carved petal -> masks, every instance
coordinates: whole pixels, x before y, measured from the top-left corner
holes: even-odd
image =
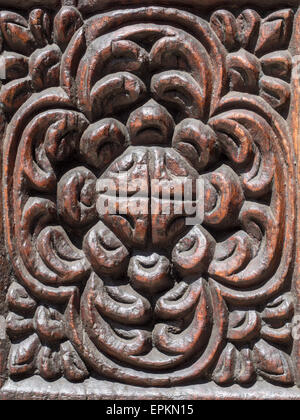
[[[227,62],[228,72],[230,80],[230,88],[232,91],[245,92],[256,94],[258,93],[258,83],[260,75],[261,68],[259,60],[253,55],[244,50],[241,50],[237,53],[233,53],[227,56]]]
[[[175,104],[177,108],[181,111],[182,115],[188,118],[197,118],[202,119],[205,114],[205,106],[206,98],[202,88],[190,74],[179,71],[171,71],[165,72],[153,76],[151,84],[151,90],[153,93],[156,100],[161,100],[168,103]]]
[[[33,186],[39,190],[45,191],[49,193],[56,190],[56,177],[51,163],[67,160],[75,150],[82,132],[86,129],[87,122],[82,114],[65,110],[49,110],[36,116],[27,127],[24,131],[20,148],[20,171],[24,171],[28,179]],[[19,175],[23,178],[22,174]]]
[[[140,295],[130,286],[123,286],[115,287],[104,287],[100,290],[95,300],[95,304],[100,313],[113,320],[123,324],[144,325],[150,320],[151,314],[151,307],[148,300]]]
[[[167,320],[178,319],[182,319],[192,311],[197,303],[202,289],[199,286],[199,282],[195,281],[190,285],[184,282],[177,284],[168,292],[159,299],[156,304],[155,311],[157,318]]]
[[[69,381],[76,382],[81,382],[89,376],[87,369],[72,345],[69,341],[61,344],[61,354],[63,367],[65,376]]]
[[[290,320],[294,312],[294,303],[291,294],[287,293],[282,296],[280,296],[268,304],[262,314],[262,318],[268,321],[278,320],[282,320],[286,321]]]
[[[186,158],[190,161],[198,171],[205,170],[208,165],[211,164],[216,160],[218,153],[217,137],[213,130],[208,126],[204,125],[201,121],[194,119],[186,119],[176,126],[172,144],[175,149],[176,149]]]
[[[153,100],[150,100],[148,103],[134,111],[129,117],[127,124],[128,132],[129,130],[131,144],[138,145],[168,144],[172,137],[175,126],[173,118],[166,109]]]
[[[67,224],[71,226],[80,227],[91,225],[96,219],[97,212],[96,211],[95,195],[96,189],[96,177],[92,172],[84,167],[78,167],[66,173],[59,182],[57,191],[58,211],[60,215]]]
[[[290,323],[286,323],[284,327],[278,328],[271,328],[270,326],[264,325],[261,332],[261,337],[268,341],[280,344],[288,344],[291,342],[292,338],[292,327]]]
[[[252,52],[255,48],[259,32],[261,18],[256,11],[250,9],[246,9],[238,16],[237,21],[237,29],[238,37],[241,47],[247,50]]]
[[[59,275],[59,283],[64,284],[73,283],[84,279],[90,270],[90,266],[83,252],[74,246],[68,237],[64,229],[59,226],[55,227],[53,226],[46,228],[42,231],[37,239],[37,247],[41,257],[45,263],[51,270]]]
[[[235,377],[235,372],[236,364],[238,353],[235,347],[230,343],[229,343],[222,352],[215,370],[213,374],[213,379],[217,384],[222,385],[228,384],[233,382]]]
[[[84,239],[83,248],[87,257],[91,263],[96,272],[107,274],[117,275],[121,272],[128,261],[129,253],[125,246],[121,242],[101,221],[95,227],[91,229]]]
[[[80,151],[83,159],[89,164],[98,169],[103,169],[122,153],[129,141],[128,134],[126,127],[117,120],[110,118],[112,119],[104,119],[96,123],[89,126],[82,136],[80,143]]]
[[[18,110],[26,101],[30,97],[33,92],[30,79],[28,77],[26,78],[13,80],[2,87],[0,95],[0,101],[4,106],[6,112],[12,114]]]
[[[40,306],[37,310],[34,321],[35,328],[38,333],[40,337],[48,342],[59,341],[65,338],[65,333],[61,314],[57,311],[53,309],[48,309],[44,306]]]
[[[230,237],[225,241],[216,245],[216,251],[212,262],[209,267],[209,273],[213,278],[217,278],[221,281],[225,278],[244,269],[250,261],[253,256],[253,246],[250,236],[243,231],[240,231]]]
[[[290,85],[282,80],[271,77],[265,76],[260,79],[260,96],[264,99],[276,110],[280,111],[284,110],[289,102],[291,94]]]
[[[248,384],[254,380],[256,376],[255,367],[253,362],[253,358],[252,353],[249,349],[243,349],[239,352],[238,361],[237,360],[238,365],[236,375],[236,381],[240,384]]]
[[[235,311],[230,314],[229,321],[229,325],[228,329],[227,338],[230,340],[239,342],[244,341],[248,342],[255,337],[259,336],[261,325],[261,321],[259,315],[254,311],[242,312],[244,311]]]
[[[33,323],[32,319],[25,318],[12,312],[10,312],[7,317],[6,320],[6,328],[9,335],[13,337],[21,335],[25,335],[25,336],[30,333],[34,332]]]
[[[13,52],[9,52],[5,51],[1,56],[2,64],[5,69],[5,81],[11,81],[17,79],[26,77],[28,74],[28,59],[26,56]]]
[[[61,56],[61,52],[56,45],[52,45],[40,50],[36,50],[31,56],[29,62],[29,73],[32,80],[33,85],[34,89],[38,92],[51,87],[59,85],[60,65]]]
[[[107,76],[97,82],[91,91],[91,111],[87,110],[88,116],[93,119],[103,116],[108,116],[120,111],[142,100],[146,92],[146,87],[142,81],[136,76],[126,72],[122,72]]]
[[[218,195],[218,199],[216,203],[215,207],[205,212],[204,220],[207,225],[217,228],[224,228],[233,227],[237,220],[238,214],[244,202],[244,196],[240,181],[235,172],[227,165],[223,165],[217,170],[206,176],[206,178],[210,184],[208,188],[215,189],[215,193]]]
[[[111,57],[104,56],[104,50],[103,53],[103,68],[104,66],[103,73],[106,74],[110,74],[118,72],[125,71],[135,74],[139,75],[143,75],[146,70],[149,63],[149,59],[148,52],[136,43],[128,40],[116,40],[111,42]]]
[[[100,350],[104,350],[114,357],[117,357],[126,360],[129,356],[140,355],[146,353],[150,350],[150,333],[144,330],[139,330],[133,329],[129,330],[125,329],[119,329],[116,331],[104,320],[97,310],[94,303],[97,297],[97,295],[103,286],[103,283],[94,273],[88,282],[81,301],[81,309],[82,317],[90,337],[91,337]]]
[[[82,26],[83,22],[81,15],[76,8],[66,6],[61,9],[55,17],[54,24],[54,38],[55,42],[59,45],[63,52],[65,50],[75,32]]]
[[[216,33],[220,40],[224,45],[228,51],[232,51],[236,45],[236,41],[237,27],[235,18],[233,14],[225,10],[218,10],[212,15],[210,23],[213,29]]]
[[[158,349],[164,352],[178,354],[184,354],[185,358],[192,354],[204,345],[207,337],[207,332],[210,325],[210,313],[208,307],[208,300],[206,288],[203,279],[196,281],[198,287],[201,291],[200,296],[195,312],[193,320],[187,328],[182,331],[173,333],[168,324],[157,324],[153,332],[153,340]]]
[[[207,268],[210,263],[214,253],[215,246],[215,242],[211,235],[202,227],[196,225],[185,237],[181,239],[175,247],[172,253],[172,260],[177,271],[183,276],[196,275],[200,276],[206,272]]]

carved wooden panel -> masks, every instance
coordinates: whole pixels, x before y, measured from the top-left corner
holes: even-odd
[[[189,396],[194,398],[275,396],[300,397],[297,316],[298,307],[297,186],[298,84],[297,42],[300,31],[297,2],[266,3],[264,11],[253,1],[230,9],[230,2],[186,1],[86,0],[59,2],[45,1],[1,2],[0,21],[1,45],[0,69],[2,81],[1,101],[3,227],[0,342],[0,381],[2,398],[16,398],[21,395],[51,397],[56,393],[78,398],[84,388],[85,396],[139,398]],[[165,185],[173,185],[167,201],[163,195]],[[110,389],[109,380],[118,385]],[[104,187],[108,180],[114,188]]]

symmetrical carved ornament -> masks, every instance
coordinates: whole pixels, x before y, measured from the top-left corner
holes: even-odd
[[[8,374],[13,380],[38,375],[50,381],[63,377],[72,382],[81,382],[93,375],[132,385],[161,387],[213,381],[220,386],[232,384],[250,385],[259,378],[281,386],[293,385],[295,380],[292,353],[291,321],[294,309],[291,287],[291,269],[294,252],[295,216],[295,173],[292,140],[286,120],[290,107],[290,84],[292,60],[289,50],[294,16],[293,9],[281,9],[262,15],[250,8],[235,13],[220,8],[204,18],[183,9],[148,5],[85,15],[74,6],[64,6],[57,13],[38,7],[22,14],[7,10],[0,12],[2,59],[6,70],[0,94],[2,124],[5,132],[3,143],[3,195],[6,243],[15,277],[7,292],[7,331],[11,344],[7,360]],[[176,199],[172,195],[169,215],[163,213],[161,200],[152,189],[153,182],[178,180],[204,183],[204,219],[193,227],[186,223],[187,214],[175,212]],[[97,187],[103,178],[116,181],[118,198],[124,192],[120,177],[140,182],[142,195],[128,199],[142,210],[125,214],[100,213],[99,202],[106,193]]]

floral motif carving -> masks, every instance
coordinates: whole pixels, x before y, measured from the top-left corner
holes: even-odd
[[[9,374],[14,378],[38,374],[48,381],[63,377],[78,383],[95,374],[130,384],[144,386],[170,386],[198,380],[213,381],[221,386],[236,383],[247,386],[260,377],[275,384],[294,385],[291,322],[294,309],[289,272],[293,257],[295,225],[295,181],[293,147],[286,121],[290,105],[290,83],[292,59],[288,49],[293,23],[292,9],[279,10],[263,18],[254,10],[246,9],[235,15],[227,10],[216,10],[207,20],[184,10],[154,6],[124,9],[86,17],[74,6],[64,6],[56,14],[40,9],[31,10],[28,19],[14,12],[2,11],[0,17],[6,75],[0,94],[3,121],[8,122],[4,142],[3,200],[5,204],[6,242],[16,277],[7,294],[8,313],[6,323],[11,345],[8,361]],[[190,216],[183,207],[178,216],[176,196],[172,196],[169,214],[163,213],[160,192],[152,188],[155,183],[178,180],[191,181],[193,188],[200,179],[204,186],[204,219],[192,227],[185,220]],[[98,187],[103,179],[115,181],[118,199],[124,194],[122,177],[139,184],[139,198],[135,197],[136,190],[129,191],[131,205],[141,209],[123,214],[100,213],[98,203],[111,197]],[[192,207],[197,201],[194,189],[189,200]]]

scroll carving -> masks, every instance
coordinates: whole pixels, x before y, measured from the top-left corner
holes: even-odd
[[[3,195],[6,229],[6,242],[16,278],[7,292],[8,313],[6,322],[11,344],[7,365],[12,379],[37,374],[50,381],[64,376],[69,381],[82,382],[92,374],[138,386],[172,386],[198,381],[213,381],[220,386],[232,384],[250,385],[260,378],[275,384],[294,385],[295,374],[291,357],[292,347],[291,324],[294,308],[290,279],[290,268],[293,260],[295,225],[295,180],[293,147],[286,120],[290,108],[292,59],[288,49],[293,25],[293,10],[284,8],[262,17],[256,10],[246,9],[235,14],[219,8],[206,19],[181,9],[153,6],[124,9],[88,16],[71,6],[64,6],[57,13],[35,8],[25,17],[12,11],[0,11],[0,26],[6,77],[0,92],[2,119],[7,122],[3,152]],[[203,220],[191,226],[187,224],[188,213],[184,207],[179,213],[175,191],[171,197],[169,211],[164,213],[159,183],[188,180],[193,187],[190,197],[184,199],[193,207],[202,199],[204,211]],[[127,214],[100,211],[101,203],[109,201],[119,209],[126,202],[123,179],[137,188],[127,191],[129,206]],[[103,180],[110,180],[116,187],[115,196],[100,188]],[[195,198],[195,186],[199,180],[204,184],[204,196]]]

